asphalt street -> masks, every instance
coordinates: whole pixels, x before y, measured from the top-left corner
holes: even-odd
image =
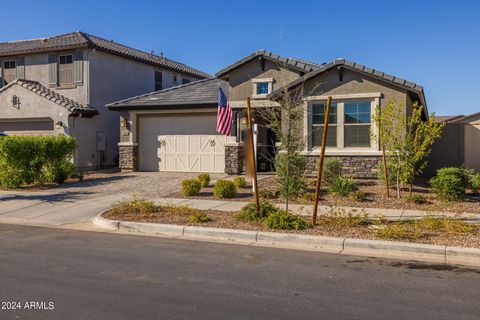
[[[117,234],[9,225],[0,225],[0,319],[243,319],[480,319],[480,270],[451,266],[422,264],[411,262],[279,249],[254,247]]]

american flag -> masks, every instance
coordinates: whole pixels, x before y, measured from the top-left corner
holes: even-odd
[[[233,116],[233,112],[229,104],[224,92],[221,87],[219,87],[218,98],[218,103],[217,126],[217,132],[221,133],[228,136],[231,134],[232,122]]]

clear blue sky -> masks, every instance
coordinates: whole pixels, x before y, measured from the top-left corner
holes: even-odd
[[[327,62],[339,56],[423,85],[426,91],[428,107],[438,115],[480,113],[480,100],[477,96],[480,91],[480,5],[474,1],[304,1],[300,0],[254,1],[247,0],[229,1],[141,1],[118,1],[86,0],[74,2],[60,1],[35,1],[25,0],[20,2],[12,1],[2,1],[2,27],[0,31],[0,42],[6,41],[42,37],[80,30],[147,51],[164,52],[167,57],[189,64],[211,74],[258,49],[266,49],[285,56],[297,57],[317,62]]]

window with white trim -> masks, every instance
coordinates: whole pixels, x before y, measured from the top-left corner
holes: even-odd
[[[321,146],[322,142],[323,131],[325,118],[326,107],[325,103],[312,103],[312,144],[315,148]],[[327,140],[326,145],[330,147],[337,147],[337,104],[332,102],[328,123]]]
[[[371,147],[371,137],[370,133],[371,125],[371,102],[344,102],[344,114],[345,112],[344,121],[344,147]]]
[[[253,87],[252,98],[261,99],[265,99],[267,95],[273,91],[273,78],[262,78],[260,79],[252,79]]]
[[[339,150],[347,150],[368,149],[372,150],[378,146],[370,133],[375,129],[372,123],[372,115],[379,100],[362,98],[360,99],[345,99],[332,102],[328,124],[328,129],[326,145],[328,149]],[[326,102],[322,100],[318,101],[313,100],[308,103],[308,111],[305,124],[308,129],[306,132],[309,138],[308,143],[309,149],[317,149],[321,148],[326,109]]]

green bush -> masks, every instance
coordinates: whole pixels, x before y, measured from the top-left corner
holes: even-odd
[[[46,175],[47,181],[52,181],[56,183],[62,183],[66,181],[75,171],[75,167],[72,162],[63,161],[59,161],[57,162],[49,163],[46,167]]]
[[[193,196],[198,195],[201,189],[201,183],[199,180],[195,179],[187,179],[182,181],[182,194],[185,196]]]
[[[309,201],[315,201],[315,197],[316,193],[314,192],[307,192],[303,194],[303,199]]]
[[[278,153],[276,156],[275,167],[279,185],[279,194],[285,199],[294,199],[304,194],[306,187],[303,177],[306,167],[305,158],[300,153],[296,152],[291,154],[285,153]]]
[[[189,221],[193,223],[203,223],[208,222],[211,220],[206,214],[202,212],[197,212],[199,213],[195,213],[189,216]]]
[[[8,188],[15,188],[29,184],[41,184],[45,182],[64,182],[74,170],[71,161],[76,145],[75,140],[71,137],[63,135],[57,136],[17,136],[7,137],[0,139],[0,186]]]
[[[273,199],[277,198],[277,195],[275,191],[265,189],[262,189],[258,191],[259,195],[260,198],[267,199]]]
[[[236,188],[235,184],[231,181],[227,180],[219,180],[215,183],[214,190],[214,195],[219,198],[234,198],[236,194]]]
[[[355,183],[352,179],[349,178],[344,176],[337,176],[331,181],[329,190],[333,194],[339,196],[347,196],[358,189],[357,185]]]
[[[273,212],[267,216],[264,220],[264,224],[269,228],[273,229],[277,229],[292,230],[290,229],[298,230],[302,230],[309,227],[309,223],[299,216],[292,214],[290,211],[280,210],[277,211]]]
[[[260,202],[260,210],[258,214],[256,208],[256,203],[250,203],[241,208],[240,212],[236,216],[237,220],[246,221],[260,221],[275,212],[279,209],[272,204],[268,202]]]
[[[337,158],[332,158],[328,157],[330,158],[325,158],[323,168],[323,174],[322,172],[323,179],[328,186],[333,180],[334,179],[342,175],[342,162]]]
[[[425,196],[417,194],[412,194],[414,195],[409,195],[406,200],[409,202],[417,204],[426,204],[428,202]]]
[[[197,178],[198,179],[200,183],[202,188],[208,187],[210,183],[210,175],[207,173],[202,173],[204,174],[200,174]]]
[[[157,205],[151,200],[139,199],[135,199],[129,200],[124,200],[117,203],[112,206],[111,213],[116,214],[138,214],[155,213],[159,212],[161,207]]]
[[[479,193],[480,191],[480,174],[472,174],[470,177],[469,182],[469,186],[473,193]]]
[[[392,186],[396,184],[396,176],[395,167],[392,163],[388,162],[387,161],[388,174],[388,178],[389,186]],[[379,161],[376,166],[377,174],[377,178],[382,181],[385,182],[383,161]]]
[[[245,187],[247,186],[247,182],[244,177],[235,177],[233,180],[233,181],[235,185],[235,186],[240,188]]]
[[[450,201],[457,201],[463,199],[465,195],[466,189],[468,185],[468,179],[467,172],[461,168],[450,167],[448,168],[444,168],[437,170],[436,176],[430,179],[430,183],[432,190],[439,199]]]
[[[368,198],[366,194],[364,192],[360,191],[355,191],[350,194],[351,199],[356,200],[354,201],[364,202],[368,200]]]

